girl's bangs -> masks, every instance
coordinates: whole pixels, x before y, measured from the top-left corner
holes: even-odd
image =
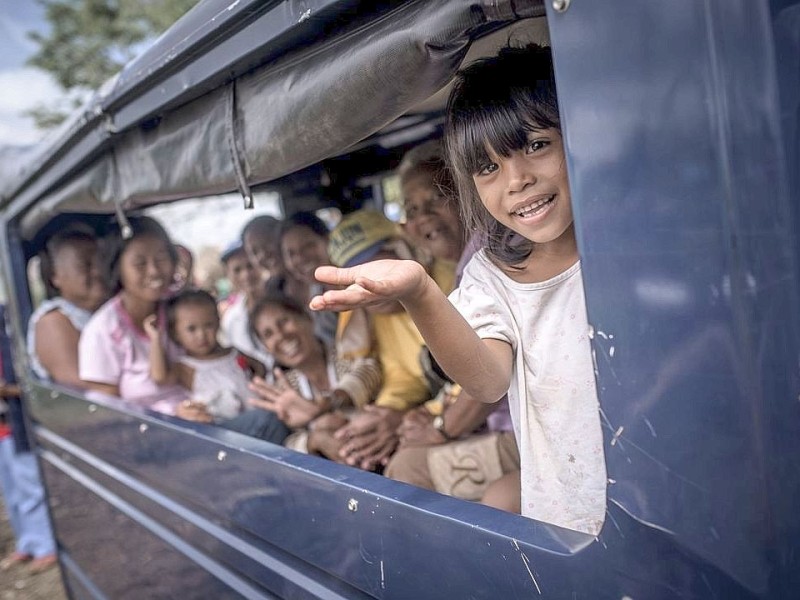
[[[491,148],[493,152],[502,157],[508,157],[512,152],[522,149],[527,145],[529,132],[553,127],[560,128],[557,118],[553,119],[551,115],[537,108],[529,99],[526,103],[525,93],[511,98],[508,102],[490,103],[472,107],[454,119],[453,126],[457,151],[464,172],[474,174],[481,170],[490,160],[487,149]]]

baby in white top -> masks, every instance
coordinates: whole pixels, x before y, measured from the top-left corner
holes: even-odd
[[[202,290],[185,290],[169,301],[167,309],[167,321],[170,338],[186,353],[171,365],[159,340],[159,330],[155,314],[146,320],[145,329],[152,342],[150,358],[151,377],[158,383],[177,382],[191,392],[191,401],[184,402],[177,412],[178,416],[195,421],[218,422],[234,418],[246,410],[249,380],[254,375],[264,376],[265,368],[263,364],[233,348],[223,347],[217,340],[220,322],[216,302],[210,294]]]

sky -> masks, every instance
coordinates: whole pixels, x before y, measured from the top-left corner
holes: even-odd
[[[43,133],[37,130],[32,119],[23,115],[24,111],[37,105],[61,97],[63,93],[50,75],[44,71],[26,66],[25,62],[36,50],[35,43],[27,38],[27,31],[45,29],[44,12],[41,6],[33,0],[0,0],[0,91],[0,146],[24,146],[34,144],[43,138]]]

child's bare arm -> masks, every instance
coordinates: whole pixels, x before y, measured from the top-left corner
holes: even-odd
[[[312,299],[310,307],[315,310],[342,310],[398,299],[413,319],[440,366],[472,396],[485,402],[493,402],[501,398],[508,391],[513,360],[511,347],[507,342],[490,339],[482,340],[450,302],[426,272],[422,265],[414,261],[380,260],[347,269],[320,266],[315,274],[319,281],[337,286],[347,286],[340,290],[330,290]]]
[[[50,375],[53,380],[60,383],[83,388],[83,383],[79,378],[78,349],[80,333],[62,312],[54,310],[42,316],[35,326],[35,350],[40,362]]]
[[[150,340],[150,353],[149,358],[150,376],[157,384],[162,385],[178,382],[178,377],[177,370],[170,365],[165,349],[162,343],[156,315],[149,315],[144,322],[144,329]]]

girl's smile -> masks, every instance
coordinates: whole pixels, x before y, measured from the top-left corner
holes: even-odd
[[[497,221],[535,243],[542,245],[557,241],[570,230],[573,218],[562,137],[558,130],[552,128],[530,132],[527,147],[511,152],[510,156],[499,156],[488,147],[489,162],[472,176],[476,189],[486,209]]]
[[[257,335],[267,349],[275,358],[278,363],[288,367],[297,367],[306,362],[314,353],[318,346],[313,330],[313,324],[310,319],[302,317],[280,307],[270,305],[261,310],[255,319],[254,326]]]
[[[168,247],[161,239],[151,236],[144,236],[131,240],[120,259],[120,277],[125,294],[145,302],[156,302],[160,300],[166,295],[173,280],[176,264]]]

